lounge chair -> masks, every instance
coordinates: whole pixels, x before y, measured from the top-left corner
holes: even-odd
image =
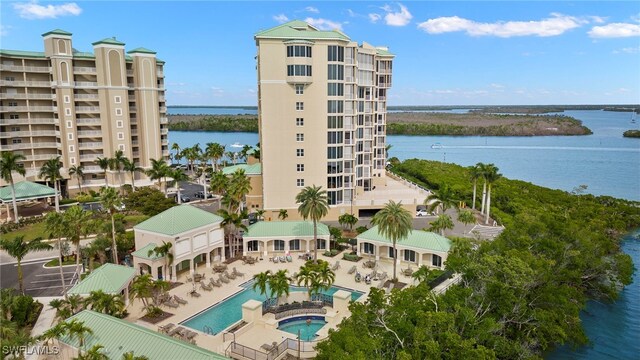
[[[376,288],[380,289],[383,288],[383,287],[385,283],[385,281],[381,281],[377,284],[379,285],[376,285]]]
[[[335,261],[337,262],[332,266],[331,270],[335,271],[336,270],[340,268],[340,266],[339,261]]]
[[[165,301],[163,304],[172,308],[178,308],[179,306],[179,305],[171,300],[167,300],[169,301]]]
[[[348,274],[354,274],[356,272],[357,268],[357,267],[358,266],[354,265],[348,270]]]
[[[201,296],[200,293],[198,293],[195,289],[189,292],[189,294],[190,296],[195,297],[199,297]]]
[[[284,263],[286,262],[286,260],[285,256],[280,256],[279,258],[279,262]]]
[[[230,281],[224,274],[220,274],[219,277],[219,281],[221,281],[226,284],[230,283]]]
[[[173,336],[180,333],[180,332],[184,330],[184,328],[179,326],[179,327],[174,328],[170,330],[167,334],[169,336]]]
[[[275,263],[279,263],[279,258],[276,256],[275,256],[271,258],[271,261]]]
[[[394,284],[395,283],[391,282],[390,283],[387,288],[386,287],[385,293],[388,294],[390,293],[394,286]]]
[[[291,255],[287,255],[286,257],[286,261],[288,262],[292,262],[293,260],[292,256]]]
[[[370,276],[369,274],[365,276],[365,283],[368,284],[366,285],[371,284],[371,274]]]
[[[201,288],[206,291],[212,291],[213,289],[211,285],[208,285],[203,282],[199,283],[201,284]]]
[[[237,275],[231,274],[227,271],[225,271],[224,274],[226,277],[232,280],[233,280],[237,277],[235,276]]]
[[[185,330],[185,331],[183,334],[184,338],[189,341],[193,340],[198,334],[195,332],[189,330]]]
[[[192,282],[193,280],[191,276],[190,275],[186,275],[187,282]]]
[[[173,297],[175,301],[179,304],[186,305],[188,302],[182,298],[176,295],[173,296]]]
[[[158,327],[158,331],[166,334],[167,333],[173,328],[175,327],[175,324],[171,323],[161,326]]]
[[[210,278],[210,285],[217,287],[221,287],[223,285],[219,282],[221,281],[216,281],[212,278]]]
[[[362,275],[358,272],[356,272],[355,277],[355,281],[357,282],[361,282],[362,278]]]
[[[240,272],[234,267],[232,273],[235,276],[244,278],[245,276],[245,274]]]

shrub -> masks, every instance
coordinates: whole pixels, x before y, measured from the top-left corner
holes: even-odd
[[[356,231],[359,235],[360,234],[368,230],[367,226],[360,226],[356,228]]]
[[[360,260],[362,258],[357,255],[358,254],[352,253],[344,253],[343,256],[343,260],[354,262],[356,262]]]
[[[153,216],[170,208],[177,205],[172,199],[166,198],[161,191],[148,187],[146,187],[137,189],[137,191],[131,193],[124,199],[124,203],[127,209],[127,210],[136,211],[145,215]]]
[[[61,205],[73,204],[79,202],[75,199],[63,199],[58,203]]]
[[[85,194],[80,194],[76,196],[75,200],[81,203],[92,202],[94,198],[94,196]]]
[[[41,308],[40,303],[34,301],[32,297],[27,295],[21,295],[14,297],[13,302],[11,306],[11,313],[12,317],[11,320],[17,323],[21,327],[35,323],[39,315]]]

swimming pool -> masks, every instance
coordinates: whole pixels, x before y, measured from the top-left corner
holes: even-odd
[[[261,294],[252,288],[254,281],[251,280],[239,286],[245,289],[227,298],[180,323],[182,325],[199,331],[203,331],[205,326],[210,327],[214,335],[222,331],[228,327],[242,319],[242,304],[250,300],[255,300],[262,301],[266,300],[266,296]],[[332,286],[331,288],[322,292],[323,294],[332,295],[339,290],[344,290],[350,292],[352,300],[356,300],[365,294],[362,292],[337,286]],[[307,291],[306,287],[291,286],[289,291],[294,292]]]
[[[304,316],[284,320],[279,322],[278,329],[292,334],[297,337],[299,332],[301,341],[309,341],[313,340],[317,337],[316,333],[327,323],[323,316]]]

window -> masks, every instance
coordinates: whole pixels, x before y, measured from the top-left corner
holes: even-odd
[[[328,83],[328,96],[343,96],[344,94],[344,84],[340,83]]]
[[[114,103],[119,104],[121,103],[121,96],[114,96]]]
[[[388,250],[388,257],[391,258],[395,258],[395,255],[393,247],[389,247]]]
[[[410,250],[405,250],[403,251],[404,257],[404,261],[412,262],[416,262],[416,254],[414,251]]]
[[[304,126],[304,118],[296,118],[296,126]]]
[[[342,173],[343,171],[343,165],[342,161],[331,161],[327,163],[327,174],[333,174]]]
[[[329,64],[328,67],[328,80],[344,80],[344,66],[342,65]]]
[[[22,143],[22,139],[12,139],[12,143],[14,144],[18,144]]]
[[[10,117],[8,118],[13,119],[19,119],[19,115],[17,114],[12,114],[8,116]]]
[[[341,147],[328,147],[327,150],[327,155],[328,159],[341,159],[343,156],[343,148]]]
[[[295,84],[295,91],[296,95],[300,95],[304,94],[304,85],[302,84]]]
[[[342,132],[338,132],[332,131],[327,133],[327,140],[328,144],[342,144],[343,142],[343,134]]]
[[[297,179],[296,182],[296,186],[299,187],[304,187],[304,179]]]
[[[363,252],[366,254],[375,254],[375,249],[373,244],[369,243],[363,243]]]
[[[122,109],[120,108],[116,108],[115,111],[116,116],[122,116]]]
[[[299,157],[303,157],[304,155],[304,149],[296,149],[296,156]]]
[[[252,240],[247,243],[247,251],[252,252],[259,251],[259,244],[257,240]]]
[[[296,136],[296,141],[299,142],[303,142],[304,140],[304,134],[302,133],[297,133]]]
[[[442,265],[442,259],[440,256],[433,254],[432,255],[432,265],[437,267],[441,267]]]
[[[300,250],[300,241],[299,239],[289,240],[289,249],[292,250]]]
[[[296,102],[296,111],[303,111],[304,109],[304,103],[302,102]]]
[[[123,144],[119,144],[118,147],[119,150],[124,151],[125,151],[125,145]]]
[[[67,134],[68,136],[68,140],[73,140],[73,133],[69,133]]]
[[[299,172],[304,172],[304,164],[297,164],[296,167],[296,171]]]
[[[317,249],[326,249],[326,241],[322,239],[317,239]]]
[[[340,62],[344,61],[344,47],[340,46],[335,46],[331,45],[329,46],[328,47],[328,61],[340,61]]]
[[[341,116],[328,116],[328,128],[333,129],[339,128],[343,128],[343,117]]]
[[[68,128],[72,128],[72,121],[66,121],[66,127]]]
[[[16,102],[10,102],[12,101],[8,102],[8,106],[13,107],[19,106],[18,105],[18,103]]]
[[[338,188],[342,187],[342,180],[343,180],[342,176],[331,176],[327,178],[327,188],[331,189]]]
[[[118,140],[124,140],[124,133],[122,132],[118,132],[117,135]]]
[[[118,120],[116,123],[117,128],[123,128],[123,122],[122,120]]]
[[[75,150],[74,145],[69,145],[68,147],[69,153],[71,153],[75,152]]]
[[[8,76],[4,78],[6,79],[4,80],[9,81],[15,81],[15,77],[11,76]]]
[[[339,100],[329,100],[328,103],[328,107],[327,112],[330,113],[343,113],[343,101]]]
[[[67,116],[71,116],[71,109],[69,108],[65,108],[65,115]]]
[[[312,55],[311,46],[297,45],[289,45],[291,46],[287,46],[287,57],[311,57]]]
[[[342,191],[328,191],[327,194],[327,201],[329,205],[333,205],[340,204],[343,202],[342,195]]]
[[[287,65],[287,76],[312,76],[312,66],[310,65]]]
[[[14,132],[15,131],[20,131],[20,127],[11,127],[10,131]]]
[[[70,96],[66,95],[64,97],[64,103],[68,103],[66,104],[70,103]]]
[[[71,165],[75,165],[76,164],[76,160],[75,157],[70,157],[70,163]]]
[[[283,240],[274,240],[274,251],[284,251],[285,243]]]

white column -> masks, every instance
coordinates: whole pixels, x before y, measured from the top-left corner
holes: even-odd
[[[263,256],[265,259],[268,255],[268,252],[267,241],[260,241],[260,243],[262,247],[263,252]]]
[[[171,279],[173,282],[177,282],[177,275],[176,266],[177,265],[173,264],[171,266]]]
[[[194,265],[193,257],[189,259],[190,269],[190,274],[193,276],[195,272]]]
[[[203,255],[205,255],[206,263],[206,268],[210,268],[211,266],[211,262],[210,260],[211,254],[208,250],[208,252]]]
[[[124,294],[125,306],[128,306],[129,304],[129,289],[128,291],[129,286],[127,285],[124,290]]]
[[[378,261],[380,260],[380,247],[379,245],[375,245],[374,248],[375,256],[375,260]]]

